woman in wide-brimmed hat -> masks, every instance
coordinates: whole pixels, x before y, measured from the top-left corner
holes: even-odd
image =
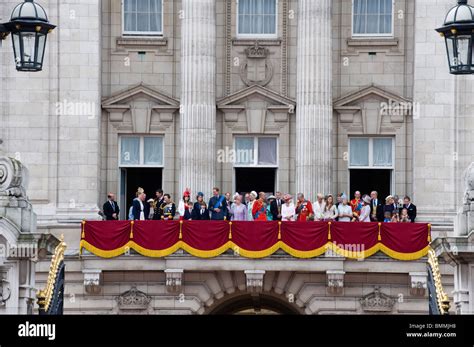
[[[371,202],[370,196],[366,195],[364,195],[362,199],[363,203],[363,206],[360,213],[359,220],[361,222],[371,222],[370,217],[371,210],[370,206],[370,202]]]

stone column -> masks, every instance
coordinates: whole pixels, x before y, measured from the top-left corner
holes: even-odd
[[[182,12],[181,80],[180,143],[180,153],[181,164],[179,190],[180,195],[186,187],[191,188],[193,197],[199,191],[204,192],[207,200],[211,195],[212,187],[216,185],[215,179],[216,137],[216,95],[215,91],[216,81],[216,19],[215,0],[182,0]]]
[[[332,193],[332,151],[331,142],[332,120],[332,35],[331,0],[298,0],[298,7],[297,74],[297,84],[296,97],[297,101],[296,124],[296,183],[297,193],[301,192],[310,199],[314,199],[317,193]]]

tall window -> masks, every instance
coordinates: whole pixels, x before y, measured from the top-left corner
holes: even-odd
[[[145,136],[146,137],[134,136],[122,136],[120,139],[120,167],[162,167],[164,164],[163,160],[164,152],[163,137]]]
[[[277,0],[237,0],[238,14],[237,23],[238,21],[238,35],[242,37],[248,36],[249,37],[275,37],[277,34]]]
[[[277,138],[271,137],[235,137],[235,167],[278,167]]]
[[[393,36],[393,0],[353,0],[353,36]]]
[[[123,31],[124,35],[162,35],[163,31],[163,23],[162,0],[123,0]]]
[[[350,154],[349,163],[350,168],[374,168],[389,169],[394,167],[394,143],[393,138],[349,138],[349,150]]]

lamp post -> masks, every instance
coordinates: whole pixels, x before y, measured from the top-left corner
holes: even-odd
[[[56,27],[49,22],[46,12],[43,7],[32,0],[27,0],[17,5],[12,12],[10,22],[2,24],[0,24],[0,40],[5,39],[11,32],[14,51],[16,68],[18,71],[35,72],[42,70],[47,38],[47,35]]]
[[[450,9],[445,19],[444,25],[440,28],[436,29],[445,40],[450,73],[455,75],[466,74],[474,74],[473,55],[474,31],[474,7],[468,5],[468,0],[457,0],[458,5]]]

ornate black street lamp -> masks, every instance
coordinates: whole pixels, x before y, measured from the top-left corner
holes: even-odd
[[[0,39],[4,39],[11,32],[14,51],[16,68],[19,71],[36,72],[42,70],[44,56],[46,47],[47,35],[56,27],[49,22],[46,12],[43,7],[32,0],[25,0],[24,2],[17,5],[12,12],[10,22],[0,25]]]
[[[440,28],[436,29],[445,39],[449,65],[451,74],[474,74],[473,56],[474,30],[474,7],[468,5],[468,0],[458,0],[458,5],[452,8],[448,13],[445,19],[444,25]]]

